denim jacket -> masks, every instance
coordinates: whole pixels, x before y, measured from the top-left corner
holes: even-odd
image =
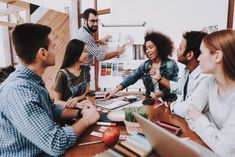
[[[146,96],[150,96],[150,92],[154,92],[154,86],[149,72],[152,64],[151,60],[147,60],[138,67],[134,72],[134,73],[127,77],[121,84],[123,87],[123,89],[135,83],[141,78],[142,78],[144,86],[145,86],[146,90]],[[177,81],[178,79],[178,75],[179,69],[175,61],[175,60],[170,59],[166,59],[161,62],[160,69],[160,75],[165,78],[172,81]],[[159,83],[159,88],[163,93],[163,97],[161,98],[165,101],[175,101],[177,98],[176,94],[170,93],[170,91],[160,84]]]

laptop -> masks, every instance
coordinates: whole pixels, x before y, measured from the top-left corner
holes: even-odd
[[[201,145],[196,143],[191,140],[183,141],[178,137],[148,120],[136,113],[134,113],[134,115],[140,126],[143,130],[143,132],[151,145],[154,151],[161,157],[217,157],[214,153],[205,147],[201,146]]]

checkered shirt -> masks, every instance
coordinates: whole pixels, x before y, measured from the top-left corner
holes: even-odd
[[[77,36],[78,40],[80,40],[87,44],[89,55],[89,64],[92,64],[93,62],[93,56],[94,56],[100,61],[104,60],[105,56],[105,54],[95,42],[94,38],[92,34],[88,29],[86,26],[82,26],[78,31]]]
[[[59,127],[54,121],[59,118],[63,109],[61,106],[53,104],[49,97],[49,96],[42,79],[32,71],[23,65],[19,64],[16,69],[0,86],[0,156],[9,157],[16,156],[20,157],[37,156],[58,156],[65,153],[66,149],[74,145],[77,138],[75,132],[72,127]]]

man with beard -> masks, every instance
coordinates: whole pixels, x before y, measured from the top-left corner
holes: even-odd
[[[102,61],[103,60],[107,60],[118,56],[123,53],[125,49],[125,45],[121,47],[118,47],[116,51],[110,52],[105,52],[101,50],[97,44],[106,44],[106,43],[109,39],[112,36],[108,35],[101,39],[97,41],[96,42],[92,34],[95,33],[97,31],[98,27],[98,21],[99,23],[97,12],[95,9],[89,8],[85,10],[83,14],[84,21],[84,25],[78,30],[78,34],[77,35],[79,40],[83,41],[87,45],[89,54],[89,64],[92,64],[93,62],[93,56],[95,56],[98,60]]]
[[[196,89],[201,81],[207,77],[206,75],[200,73],[199,63],[197,59],[199,56],[201,52],[200,51],[200,45],[202,40],[207,34],[208,33],[197,31],[191,31],[183,34],[183,37],[180,44],[178,49],[177,50],[177,55],[178,61],[186,66],[184,70],[183,75],[178,81],[179,82],[169,81],[168,79],[161,77],[161,76],[158,71],[156,71],[152,72],[152,77],[157,80],[162,85],[169,89],[170,89],[171,93],[180,94],[183,98],[179,99],[171,104],[171,109],[172,113],[174,113],[182,117],[186,117],[185,116],[182,111],[184,111],[184,107],[185,107],[190,104],[191,98],[193,98],[195,89]]]

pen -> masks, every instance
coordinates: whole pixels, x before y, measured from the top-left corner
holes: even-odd
[[[83,146],[93,144],[102,143],[104,141],[100,140],[99,141],[95,141],[82,143],[78,144],[79,146]]]
[[[156,123],[163,127],[173,130],[177,131],[178,129],[179,131],[180,127],[173,124],[168,123],[160,121],[156,121],[158,122]]]
[[[163,105],[163,103],[161,103],[159,104],[154,106],[153,109],[155,109]]]
[[[116,123],[104,122],[98,122],[95,124],[99,125],[110,126],[116,126]]]

